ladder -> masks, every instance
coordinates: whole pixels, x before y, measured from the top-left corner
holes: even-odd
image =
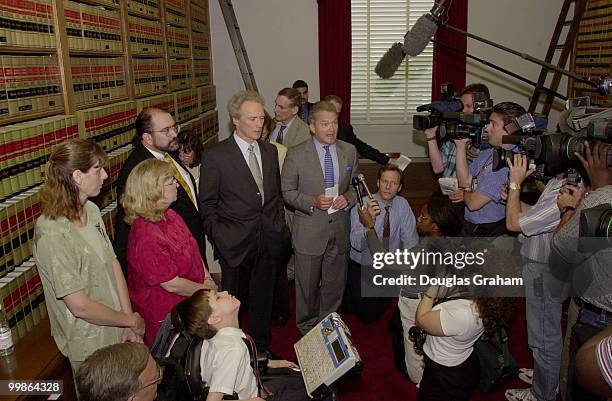
[[[587,0],[564,0],[560,14],[545,58],[546,63],[551,63],[556,50],[562,50],[556,65],[560,68],[565,68],[566,63],[573,48],[578,29],[587,4]],[[528,111],[533,114],[536,113],[547,117],[550,112],[554,98],[553,92],[557,92],[561,78],[561,73],[550,71],[547,67],[542,67],[533,95],[532,95]],[[552,92],[545,90],[545,85],[549,72],[554,74],[549,88]],[[559,43],[564,26],[569,26],[564,43]],[[567,20],[571,4],[575,2],[573,19]],[[546,96],[542,106],[542,110],[538,112],[536,110],[542,96]]]
[[[219,2],[232,45],[244,83],[246,90],[258,91],[254,76],[240,30],[231,0],[219,0]]]

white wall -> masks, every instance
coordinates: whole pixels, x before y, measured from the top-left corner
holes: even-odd
[[[317,8],[317,0],[233,0],[234,9],[259,90],[266,100],[266,109],[272,113],[276,94],[282,87],[290,87],[295,80],[302,79],[308,83],[310,99],[319,100]],[[213,60],[213,79],[216,86],[217,106],[219,111],[220,129],[219,135],[222,140],[229,135],[229,119],[226,109],[227,102],[234,93],[245,89],[218,0],[210,0],[210,11]]]
[[[276,92],[281,88],[290,85],[296,79],[301,78],[309,82],[311,99],[319,100],[318,61],[317,0],[233,0],[234,7],[260,91],[266,99],[267,109],[271,112]],[[561,6],[561,1],[505,0],[469,0],[468,31],[472,33],[540,59],[544,59]],[[211,31],[213,50],[214,81],[217,88],[217,98],[221,127],[220,138],[226,138],[228,118],[225,106],[230,95],[244,88],[218,2],[211,0]],[[356,133],[365,141],[385,152],[401,152],[413,157],[423,157],[425,153],[422,138],[414,137],[409,126],[355,126]],[[466,83],[482,82],[488,85],[495,102],[514,101],[527,107],[533,90],[530,86],[468,59]],[[468,52],[478,57],[497,64],[536,82],[540,70],[539,66],[468,38]],[[553,110],[549,127],[554,127],[558,119],[558,111]],[[565,77],[558,91],[565,95],[566,81]],[[556,102],[557,110],[561,108],[561,102]]]

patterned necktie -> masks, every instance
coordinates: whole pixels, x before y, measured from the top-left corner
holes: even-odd
[[[194,204],[196,204],[195,197],[191,190],[191,189],[184,179],[182,175],[176,166],[171,156],[167,152],[164,156],[164,160],[169,164],[173,171],[174,177],[181,186],[186,192],[189,197]]]
[[[385,248],[385,249],[389,249],[390,227],[390,205],[387,205],[384,207],[385,211],[385,215],[383,225],[383,244]]]
[[[324,160],[324,169],[325,175],[324,179],[325,183],[325,187],[328,188],[335,186],[334,175],[334,170],[333,166],[332,157],[329,149],[330,145],[324,145],[323,147],[325,151]]]
[[[249,168],[252,174],[260,193],[262,206],[264,202],[264,191],[263,180],[260,169],[258,161],[256,155],[254,151],[254,145],[250,144],[248,148],[249,156]]]
[[[280,144],[284,143],[283,142],[284,134],[285,128],[286,130],[286,125],[280,125],[280,127],[279,131],[277,135],[276,142]]]
[[[257,352],[255,344],[251,336],[245,333],[246,337],[242,339],[246,345],[249,352],[250,359],[250,363],[254,373],[256,380],[258,388],[258,395],[265,398],[273,393],[262,383],[261,377],[261,373],[258,366],[257,357]]]

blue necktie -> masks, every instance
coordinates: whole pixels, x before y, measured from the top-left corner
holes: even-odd
[[[324,162],[325,179],[324,177],[325,187],[328,188],[335,186],[334,179],[334,171],[332,159],[331,154],[329,149],[330,145],[324,145],[323,147],[325,151]]]

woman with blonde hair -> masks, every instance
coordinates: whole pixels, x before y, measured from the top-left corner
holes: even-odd
[[[103,347],[124,341],[141,342],[145,327],[143,319],[132,310],[124,276],[109,239],[98,207],[87,199],[99,195],[104,180],[109,176],[104,169],[107,158],[104,150],[91,140],[71,139],[60,144],[53,150],[45,167],[45,180],[40,193],[42,213],[36,224],[34,237],[33,252],[41,276],[51,327],[51,333],[59,349],[70,361],[74,371],[93,352]]]
[[[146,325],[145,343],[149,346],[159,330],[161,323],[177,302],[191,295],[197,290],[217,288],[208,272],[200,255],[198,246],[182,218],[168,207],[176,200],[178,183],[174,177],[172,168],[165,162],[152,158],[142,162],[135,167],[127,178],[124,195],[121,201],[125,211],[125,220],[131,227],[128,242],[127,260],[130,273],[128,277],[129,291],[134,307],[144,318]]]

